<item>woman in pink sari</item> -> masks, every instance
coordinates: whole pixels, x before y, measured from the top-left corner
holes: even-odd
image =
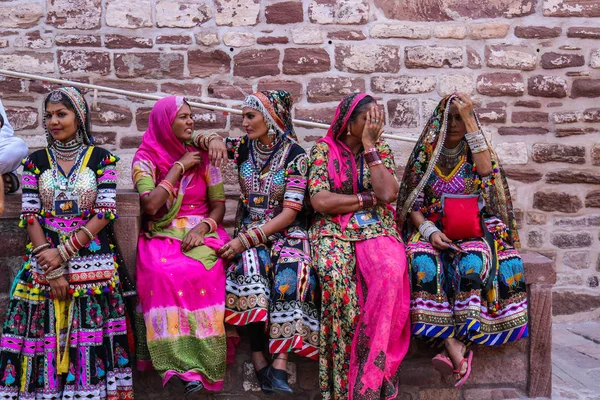
[[[409,305],[410,292],[404,246],[396,228],[394,209],[389,205],[396,200],[398,185],[392,152],[387,143],[379,139],[384,118],[372,97],[365,94],[353,94],[343,99],[325,138],[320,139],[312,150],[308,187],[316,218],[309,232],[314,260],[322,286],[322,302],[320,344],[320,387],[324,399],[389,399],[397,397],[400,365],[408,350],[410,339]]]
[[[218,168],[210,164],[207,153],[190,145],[194,123],[191,117],[191,109],[183,97],[172,96],[159,100],[151,111],[148,130],[144,134],[142,143],[133,160],[133,180],[141,198],[141,205],[145,221],[138,243],[137,268],[138,289],[143,321],[139,321],[142,329],[138,329],[138,368],[143,370],[154,366],[163,379],[163,385],[174,376],[186,383],[186,395],[204,388],[213,391],[221,390],[225,373],[226,355],[226,340],[224,324],[225,289],[225,274],[223,262],[214,252],[228,241],[229,237],[221,225],[225,210],[224,188]]]

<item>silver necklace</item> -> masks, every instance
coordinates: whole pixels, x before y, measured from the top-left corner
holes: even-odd
[[[438,163],[441,166],[450,169],[454,168],[460,160],[461,156],[463,156],[465,152],[466,147],[464,141],[461,141],[459,145],[454,148],[449,149],[444,146],[442,146]]]

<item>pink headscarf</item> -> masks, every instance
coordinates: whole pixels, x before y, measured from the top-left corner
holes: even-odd
[[[133,164],[139,160],[151,160],[159,171],[158,180],[163,180],[175,162],[181,158],[186,152],[186,148],[183,144],[173,133],[171,126],[178,112],[185,103],[185,97],[179,96],[170,96],[161,99],[156,102],[149,116],[149,126],[142,138],[142,142],[133,159]],[[194,147],[189,146],[187,151],[198,151]]]
[[[329,177],[333,179],[335,189],[341,189],[343,182],[347,181],[346,174],[349,159],[352,167],[353,185],[355,193],[358,189],[357,178],[357,168],[352,151],[342,142],[339,140],[340,136],[346,132],[349,118],[359,102],[368,95],[363,93],[346,96],[338,105],[335,116],[329,128],[326,136],[318,140],[318,142],[323,142],[327,144],[329,148],[328,173]],[[334,162],[336,159],[340,169],[337,173]]]

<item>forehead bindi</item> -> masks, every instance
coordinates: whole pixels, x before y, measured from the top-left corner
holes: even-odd
[[[71,111],[67,109],[64,105],[60,104],[49,104],[46,109],[46,112],[54,114],[54,113],[63,112],[67,112]]]

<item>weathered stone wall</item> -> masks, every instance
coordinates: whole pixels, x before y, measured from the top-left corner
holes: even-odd
[[[600,317],[600,172],[600,109],[596,102],[600,96],[600,0],[501,0],[458,2],[447,0],[416,1],[318,0],[265,1],[251,0],[137,0],[17,0],[0,2],[0,67],[155,94],[187,94],[191,99],[237,107],[245,95],[257,89],[280,88],[289,90],[296,100],[295,117],[329,123],[340,97],[355,90],[373,93],[386,108],[387,132],[416,137],[441,95],[457,90],[471,94],[478,104],[479,114],[508,173],[520,219],[523,247],[544,253],[557,260],[559,275],[554,297],[554,313],[564,319]],[[121,187],[130,187],[128,167],[146,125],[151,102],[100,93],[95,100],[90,92],[87,99],[94,104],[94,130],[100,144],[122,155]],[[33,149],[45,145],[41,124],[41,98],[50,88],[49,84],[0,77],[0,95],[18,132]],[[240,117],[198,110],[197,129],[231,135],[241,135]],[[325,131],[298,128],[303,146],[309,148]],[[397,164],[403,166],[412,145],[394,140]],[[227,186],[230,197],[235,198],[235,185]]]

